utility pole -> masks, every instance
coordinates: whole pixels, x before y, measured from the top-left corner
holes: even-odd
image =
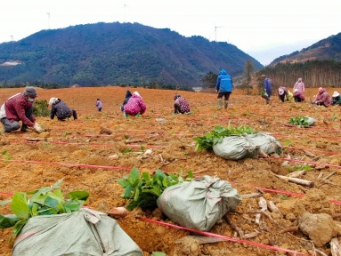
[[[215,35],[215,40],[217,43],[217,29],[219,28],[223,28],[223,26],[216,26],[214,27]]]
[[[48,29],[50,29],[50,12],[47,12],[48,18]]]

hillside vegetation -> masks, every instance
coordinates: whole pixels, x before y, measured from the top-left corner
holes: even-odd
[[[127,85],[144,85],[167,84],[178,86],[202,86],[202,77],[211,71],[217,74],[222,67],[232,74],[242,73],[246,61],[251,60],[256,70],[263,67],[259,62],[240,50],[235,45],[219,42],[211,42],[201,36],[195,36],[187,38],[169,29],[157,29],[136,23],[116,23],[102,23],[72,26],[63,29],[43,30],[19,41],[0,44],[0,64],[11,61],[21,63],[17,65],[0,65],[0,83],[6,86],[17,83],[35,82],[52,83],[67,86],[76,84],[84,86]]]
[[[263,70],[261,72],[269,76],[273,81],[276,86],[286,85],[284,86],[293,85],[299,77],[302,77],[307,87],[321,87],[319,86],[341,87],[341,33],[338,34],[331,36],[299,51],[294,52],[288,55],[282,56],[276,59],[268,66]]]

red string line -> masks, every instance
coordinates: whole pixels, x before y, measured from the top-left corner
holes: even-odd
[[[272,250],[288,253],[296,255],[302,255],[309,256],[309,254],[307,254],[300,252],[287,249],[279,247],[272,246],[255,242],[247,240],[234,238],[229,237],[204,231],[197,230],[176,225],[155,220],[140,216],[134,216],[137,218],[144,221],[158,224],[176,229],[183,230],[191,232],[210,237],[214,237],[222,239],[226,241],[234,242],[238,243],[247,244],[253,246],[262,248]]]
[[[318,162],[314,162],[310,161],[299,160],[287,158],[283,158],[279,157],[269,156],[269,158],[280,160],[293,162],[297,162],[307,164],[318,165],[322,165],[328,167],[338,168],[341,169],[341,166],[339,165],[330,164]]]
[[[8,160],[0,159],[1,160],[5,162],[10,162],[25,163],[38,164],[42,164],[56,166],[76,167],[81,168],[96,168],[100,169],[117,170],[130,170],[133,168],[131,167],[112,166],[95,165],[83,164],[74,164],[55,162],[45,162],[41,161],[25,160],[12,160],[14,159]]]

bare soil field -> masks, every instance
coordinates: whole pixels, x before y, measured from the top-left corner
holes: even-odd
[[[63,178],[62,190],[64,194],[76,190],[87,190],[90,194],[90,208],[108,213],[113,207],[125,206],[128,202],[120,197],[123,191],[117,180],[128,175],[131,168],[136,167],[139,171],[152,173],[157,169],[174,173],[192,171],[196,176],[207,175],[229,181],[241,196],[258,193],[268,202],[273,202],[279,209],[280,213],[267,209],[261,213],[259,203],[260,197],[244,197],[234,212],[229,213],[211,229],[209,233],[221,235],[226,241],[214,242],[195,238],[191,232],[136,218],[136,214],[156,221],[175,224],[157,210],[152,212],[135,210],[118,220],[121,227],[148,256],[157,251],[172,255],[263,255],[331,255],[331,244],[324,239],[327,231],[322,228],[309,236],[298,228],[300,218],[305,213],[319,214],[324,213],[333,217],[332,226],[336,228],[330,238],[335,237],[340,240],[341,235],[337,229],[341,214],[341,159],[340,154],[341,108],[337,106],[326,108],[308,103],[318,89],[308,89],[306,102],[300,103],[281,102],[275,95],[268,106],[259,95],[245,95],[243,91],[235,90],[231,96],[228,110],[218,110],[216,94],[187,92],[179,92],[190,102],[192,115],[173,115],[173,97],[175,91],[110,87],[97,88],[73,88],[48,90],[38,89],[38,100],[49,100],[51,96],[60,98],[78,112],[78,119],[62,122],[44,117],[37,117],[38,123],[48,131],[41,134],[30,132],[1,133],[0,150],[3,154],[0,163],[0,201],[5,200],[16,191],[29,191],[51,185]],[[204,135],[216,126],[226,126],[230,123],[233,127],[248,126],[257,131],[269,133],[283,145],[283,155],[256,159],[248,158],[237,161],[226,160],[217,156],[212,152],[195,152],[195,137]],[[141,117],[125,118],[119,109],[127,89],[133,92],[137,89],[147,105],[147,112]],[[310,128],[300,128],[288,125],[289,119],[298,116],[310,116],[318,121]],[[277,175],[287,175],[294,170],[304,170],[307,166],[311,166],[297,178],[313,182],[314,186],[307,186],[281,179]],[[12,250],[8,243],[12,229],[0,230],[0,256],[10,256]],[[0,89],[0,100],[1,104],[9,97],[25,89]],[[97,97],[103,101],[103,112],[98,112],[95,106]],[[153,153],[144,159],[136,152],[141,152],[150,148]],[[0,214],[9,214],[9,206],[1,206]],[[101,133],[101,127],[113,131],[110,135]],[[331,95],[335,88],[328,88]],[[260,219],[256,221],[257,214],[261,214]],[[165,122],[158,122],[161,117]],[[321,244],[314,243],[317,239]]]

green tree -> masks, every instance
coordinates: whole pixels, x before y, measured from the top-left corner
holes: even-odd
[[[216,84],[216,82],[218,75],[210,71],[211,72],[206,73],[202,79],[203,83],[204,83],[205,87],[210,88],[214,88]]]
[[[245,63],[244,70],[244,74],[246,78],[247,83],[249,84],[251,81],[251,76],[254,71],[254,69],[255,69],[253,64],[251,60],[249,58]]]

